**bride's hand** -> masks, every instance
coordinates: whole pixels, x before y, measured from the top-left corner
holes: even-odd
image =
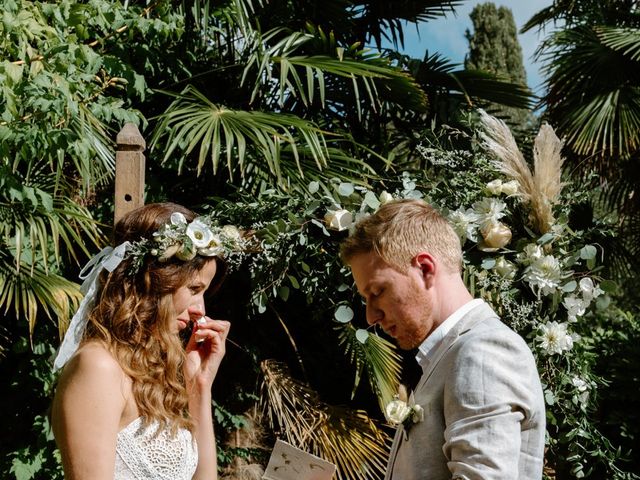
[[[210,389],[225,352],[225,343],[230,327],[230,322],[223,320],[215,320],[204,316],[205,321],[200,323],[194,321],[194,329],[186,347],[185,377],[188,385]],[[202,313],[194,309],[190,314],[202,317]]]

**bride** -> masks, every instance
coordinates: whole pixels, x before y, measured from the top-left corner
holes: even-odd
[[[54,368],[64,367],[57,387],[52,409],[53,429],[67,479],[115,480],[136,479],[217,479],[216,449],[211,407],[211,387],[225,352],[225,341],[231,324],[204,316],[204,293],[219,288],[226,269],[224,258],[239,253],[243,241],[234,226],[217,227],[209,217],[197,217],[190,211],[172,203],[147,205],[128,214],[115,227],[116,248],[105,248],[84,268],[90,270],[83,285],[86,294],[63,340]],[[179,334],[183,329],[189,338],[184,348]]]

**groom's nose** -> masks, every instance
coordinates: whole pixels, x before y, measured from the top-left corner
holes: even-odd
[[[366,317],[368,325],[374,325],[378,323],[384,316],[383,311],[378,308],[374,306],[369,302],[367,302],[366,307]]]

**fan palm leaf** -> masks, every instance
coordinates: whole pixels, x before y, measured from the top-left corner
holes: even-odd
[[[209,156],[215,173],[220,166],[222,150],[226,155],[226,165],[230,173],[237,167],[243,172],[248,148],[254,149],[259,157],[264,159],[274,177],[280,178],[280,153],[284,145],[288,146],[296,159],[298,169],[302,172],[299,161],[298,142],[304,144],[318,168],[326,166],[328,157],[327,146],[322,131],[313,123],[293,115],[266,112],[234,110],[221,105],[216,105],[190,85],[180,94],[176,98],[167,111],[160,116],[158,125],[153,134],[152,145],[156,148],[160,139],[166,135],[168,148],[164,156],[165,162],[178,147],[184,150],[186,156],[199,146],[197,169],[199,174]],[[181,159],[178,166],[180,170],[185,159]]]
[[[50,319],[53,313],[57,319],[61,338],[68,325],[70,312],[76,309],[82,297],[79,286],[57,274],[40,268],[23,264],[16,267],[14,257],[4,250],[0,255],[0,309],[3,309],[5,314],[12,308],[17,318],[25,318],[28,324],[30,335],[33,333],[40,307]]]
[[[638,149],[640,142],[640,89],[628,79],[640,77],[640,61],[636,60],[638,50],[637,39],[633,37],[623,38],[629,29],[617,30],[587,26],[579,26],[557,32],[544,42],[548,92],[542,102],[547,108],[547,116],[556,122],[559,133],[567,137],[567,145],[577,154],[595,159],[625,158]]]
[[[347,356],[356,369],[356,376],[354,384],[354,393],[359,383],[363,370],[366,370],[372,390],[375,392],[382,411],[398,392],[400,372],[400,357],[391,343],[376,335],[366,334],[366,339],[363,343],[356,335],[357,331],[351,324],[341,327],[339,341],[345,350]]]
[[[322,30],[309,26],[310,32],[287,32],[282,28],[275,29],[262,36],[256,36],[256,41],[243,73],[243,82],[251,75],[255,79],[251,99],[252,103],[259,94],[265,95],[265,90],[277,89],[278,106],[282,107],[290,96],[297,98],[307,107],[313,102],[317,92],[323,108],[327,94],[325,87],[327,75],[347,79],[351,88],[359,118],[362,114],[363,92],[367,99],[365,103],[375,109],[386,96],[380,94],[378,86],[387,85],[386,91],[402,92],[402,98],[400,102],[408,108],[424,109],[426,101],[424,94],[411,76],[391,66],[389,61],[374,53],[368,53],[356,45],[346,48],[337,46],[334,37],[325,35]],[[321,50],[323,54],[303,54],[303,46],[313,43],[314,51]]]

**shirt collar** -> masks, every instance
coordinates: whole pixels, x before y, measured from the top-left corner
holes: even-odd
[[[474,299],[461,306],[434,330],[423,342],[418,348],[416,356],[416,361],[423,369],[427,366],[437,347],[447,334],[466,314],[477,306],[485,302],[481,299]]]

